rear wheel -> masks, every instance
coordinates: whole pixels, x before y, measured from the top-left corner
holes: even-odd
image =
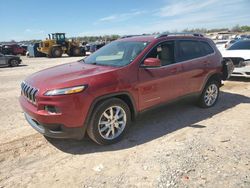
[[[91,118],[90,123],[87,130],[89,137],[97,143],[103,145],[116,143],[116,142],[120,141],[123,136],[127,130],[131,121],[131,113],[129,108],[127,104],[121,100],[116,98],[112,98],[105,101],[101,103],[95,108]]]
[[[18,66],[19,65],[19,61],[15,59],[13,59],[9,61],[9,66],[14,67]]]
[[[80,56],[81,54],[81,49],[79,47],[75,47],[71,49],[71,52],[72,56]]]
[[[207,108],[211,107],[215,105],[218,99],[219,95],[219,85],[218,81],[214,80],[212,80],[208,82],[205,87],[199,99],[199,106],[203,108]]]
[[[63,52],[62,53],[62,49],[58,47],[53,47],[55,48],[52,48],[51,52],[51,56],[54,58],[56,58],[61,57]]]

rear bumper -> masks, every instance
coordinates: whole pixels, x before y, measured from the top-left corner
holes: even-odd
[[[69,138],[81,140],[84,136],[84,130],[81,126],[81,128],[68,128],[63,125],[59,124],[43,124],[39,122],[30,116],[26,113],[25,112],[25,117],[28,122],[35,130],[44,135],[48,137],[55,138]]]

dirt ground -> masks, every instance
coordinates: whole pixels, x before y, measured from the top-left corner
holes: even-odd
[[[46,139],[30,127],[25,119],[18,102],[21,81],[30,74],[45,68],[73,61],[80,58],[62,58],[58,59],[36,58],[24,58],[22,66],[14,68],[0,68],[0,187],[135,187],[236,187],[250,187],[250,80],[244,79],[234,79],[225,82],[217,105],[209,109],[201,109],[197,107],[189,100],[180,101],[145,113],[132,125],[129,132],[120,143],[108,146],[99,146],[87,138],[82,141]]]

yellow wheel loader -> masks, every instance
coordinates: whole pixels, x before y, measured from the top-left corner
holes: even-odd
[[[81,48],[79,43],[75,41],[70,41],[65,38],[65,33],[53,33],[48,35],[49,37],[44,41],[40,42],[39,46],[37,50],[45,54],[49,57],[54,58],[61,57],[63,53],[64,54],[68,54],[68,56],[84,56],[85,54],[85,52],[83,48]]]

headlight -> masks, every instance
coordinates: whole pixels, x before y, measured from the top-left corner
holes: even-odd
[[[250,60],[245,60],[244,62],[245,66],[250,66]]]
[[[87,86],[76,86],[74,87],[66,88],[51,90],[48,91],[43,95],[47,96],[51,96],[64,95],[78,93],[83,91]]]

